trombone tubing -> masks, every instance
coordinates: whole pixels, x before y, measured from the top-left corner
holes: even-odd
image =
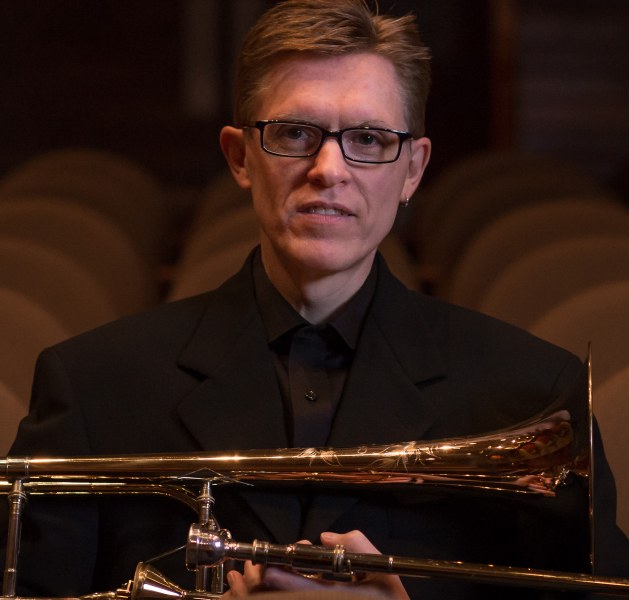
[[[563,410],[510,430],[483,435],[424,442],[406,442],[383,445],[365,445],[352,448],[292,448],[288,449],[141,455],[66,457],[0,457],[0,493],[7,490],[13,481],[36,482],[67,482],[143,481],[176,482],[207,480],[222,482],[296,481],[313,481],[347,483],[395,483],[416,484],[427,483],[463,485],[468,482],[477,487],[508,488],[512,485],[527,489],[526,477],[540,477],[548,480],[548,488],[552,491],[566,471],[576,470],[574,435],[569,414]]]
[[[388,555],[346,552],[342,545],[332,548],[302,544],[279,545],[255,540],[252,544],[241,543],[219,535],[212,537],[212,549],[203,544],[207,552],[200,548],[196,556],[201,564],[211,565],[228,559],[243,560],[252,560],[254,564],[289,566],[296,569],[324,572],[347,576],[360,573],[376,572],[411,577],[427,577],[453,579],[496,585],[579,592],[595,592],[629,597],[629,579],[577,573],[542,570],[440,560],[412,558]]]

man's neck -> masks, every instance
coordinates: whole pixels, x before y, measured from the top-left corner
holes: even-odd
[[[265,252],[263,247],[262,256],[262,262],[266,273],[272,283],[280,293],[302,317],[312,324],[320,324],[328,321],[338,314],[361,287],[369,275],[373,261],[367,261],[354,269],[333,273],[310,270],[299,267],[292,268],[283,261],[276,260],[275,255]]]

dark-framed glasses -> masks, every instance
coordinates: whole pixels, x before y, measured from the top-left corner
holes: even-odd
[[[411,133],[382,128],[367,127],[349,128],[336,131],[330,131],[315,125],[288,121],[266,120],[242,127],[245,129],[257,128],[260,132],[261,146],[267,153],[278,156],[300,158],[311,157],[318,153],[327,138],[335,138],[339,144],[343,155],[346,159],[354,162],[378,164],[395,162],[399,158],[403,143],[413,137]]]

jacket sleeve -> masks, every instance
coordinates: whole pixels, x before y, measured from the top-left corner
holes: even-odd
[[[25,507],[22,528],[21,545],[18,566],[18,593],[60,596],[75,596],[90,590],[98,543],[97,528],[97,513],[94,499],[89,498],[45,495],[39,496],[31,495]],[[39,357],[36,367],[29,415],[20,424],[17,437],[10,451],[10,456],[64,456],[89,454],[89,448],[81,414],[81,407],[74,397],[72,387],[61,360],[54,349],[47,349]],[[1,528],[6,531],[6,503],[2,503]]]
[[[629,541],[626,535],[616,524],[616,509],[617,499],[615,481],[609,465],[605,457],[604,444],[595,421],[593,434],[594,442],[594,457],[593,466],[594,488],[593,500],[594,556],[594,570],[596,574],[615,576],[629,577]]]

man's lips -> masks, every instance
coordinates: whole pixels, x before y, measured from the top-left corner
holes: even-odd
[[[307,205],[298,209],[298,212],[304,214],[311,214],[325,216],[353,216],[353,214],[345,208],[340,206],[320,205]]]

